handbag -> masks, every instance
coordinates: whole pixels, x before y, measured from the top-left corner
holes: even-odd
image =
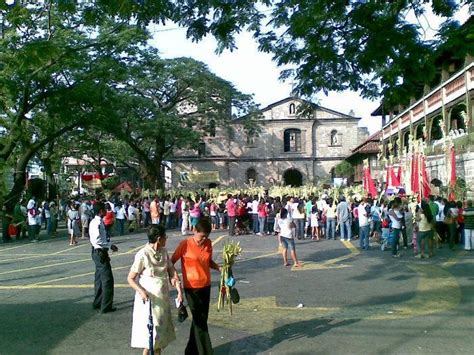
[[[182,323],[183,322],[188,318],[188,313],[185,305],[181,302],[178,308],[178,322]]]

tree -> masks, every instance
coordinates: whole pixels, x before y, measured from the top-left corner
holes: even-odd
[[[232,112],[237,115],[251,114],[257,110],[250,97],[239,92],[228,82],[211,73],[205,64],[188,58],[160,59],[155,50],[148,48],[142,53],[141,57],[130,70],[130,76],[127,83],[116,85],[121,88],[120,113],[120,119],[111,126],[117,139],[126,143],[129,148],[130,156],[135,156],[138,161],[141,176],[150,188],[162,188],[164,184],[162,173],[163,161],[172,156],[175,150],[187,148],[196,149],[203,135],[209,132],[211,125],[224,125],[231,117]]]
[[[309,96],[322,90],[326,93],[332,90],[339,91],[348,89],[358,91],[365,97],[374,98],[384,95],[387,104],[396,104],[408,99],[421,89],[424,83],[430,83],[436,75],[435,54],[438,47],[447,42],[449,36],[440,36],[432,40],[424,39],[420,23],[410,23],[407,19],[409,13],[414,13],[418,20],[423,17],[427,7],[426,1],[367,1],[281,0],[273,2],[274,6],[269,19],[269,30],[256,34],[262,51],[273,53],[277,64],[286,68],[281,75],[282,79],[295,78],[297,83],[295,91],[304,96]],[[459,24],[451,20],[454,13],[463,5],[468,6],[469,0],[459,1],[438,0],[430,3],[434,14],[445,19],[445,28],[458,28]],[[472,24],[465,31],[472,34]]]
[[[334,171],[336,176],[339,177],[349,178],[353,176],[354,172],[354,167],[348,162],[344,160],[335,166]]]
[[[0,124],[3,134],[0,138],[0,183],[3,183],[3,176],[10,167],[15,171],[13,190],[6,191],[4,186],[0,198],[0,207],[5,200],[11,206],[23,191],[27,165],[30,160],[59,137],[78,127],[82,127],[115,114],[110,110],[113,92],[108,84],[109,78],[119,76],[126,68],[124,53],[133,54],[133,49],[138,47],[145,37],[141,30],[110,18],[92,21],[88,15],[88,6],[72,7],[57,5],[52,1],[22,1],[20,5],[9,7],[4,3],[0,3],[0,15],[2,19],[2,29],[0,41]]]

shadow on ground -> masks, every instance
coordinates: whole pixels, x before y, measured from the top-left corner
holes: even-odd
[[[96,316],[96,312],[92,309],[90,304],[80,302],[83,298],[76,298],[76,299],[37,303],[21,304],[0,304],[0,311],[2,322],[2,330],[0,334],[1,354],[36,354],[40,355],[49,353],[55,346],[73,333],[92,317]]]
[[[329,318],[323,318],[285,324],[274,328],[272,332],[246,336],[221,345],[213,349],[216,355],[233,354],[254,354],[266,351],[273,348],[284,341],[290,344],[284,344],[285,351],[294,350],[298,348],[297,341],[302,338],[315,338],[322,334],[335,328],[347,326],[357,323],[360,319],[352,319],[339,321]],[[291,342],[295,342],[292,346]]]

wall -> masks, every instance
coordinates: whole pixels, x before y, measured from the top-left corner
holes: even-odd
[[[471,190],[468,194],[468,198],[474,198],[474,152],[469,152],[457,155],[456,160],[456,172],[457,176],[465,179],[466,185]],[[449,180],[449,175],[447,170],[446,161],[446,157],[443,155],[428,157],[427,164],[428,176],[430,180],[436,178],[442,181],[443,185],[447,185]]]

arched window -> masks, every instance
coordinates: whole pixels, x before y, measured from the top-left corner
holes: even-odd
[[[292,115],[296,114],[296,107],[294,103],[291,103],[289,106],[289,114]]]
[[[216,122],[213,120],[212,119],[209,123],[209,133],[210,137],[215,137],[216,135]]]
[[[441,126],[442,118],[441,116],[437,116],[437,117],[433,119],[431,130],[431,140],[433,141],[440,140],[442,137],[443,139],[443,134]]]
[[[337,130],[332,130],[330,134],[330,145],[333,146],[337,146],[341,145],[341,134],[339,134]]]
[[[284,131],[284,152],[300,152],[301,150],[301,131],[298,129],[288,129]]]
[[[464,118],[462,115],[462,113],[466,112],[464,104],[456,106],[452,109],[451,114],[450,127],[450,131],[455,130],[461,130],[465,131],[466,129]]]
[[[416,128],[415,138],[416,140],[421,139],[425,140],[424,139],[424,134],[423,130],[424,128],[424,124],[419,124]]]
[[[246,182],[249,183],[252,181],[252,182],[256,182],[257,178],[257,173],[255,169],[253,168],[248,168],[246,172]]]
[[[408,151],[409,143],[409,141],[410,131],[408,131],[404,133],[403,138],[403,147],[404,151]]]

